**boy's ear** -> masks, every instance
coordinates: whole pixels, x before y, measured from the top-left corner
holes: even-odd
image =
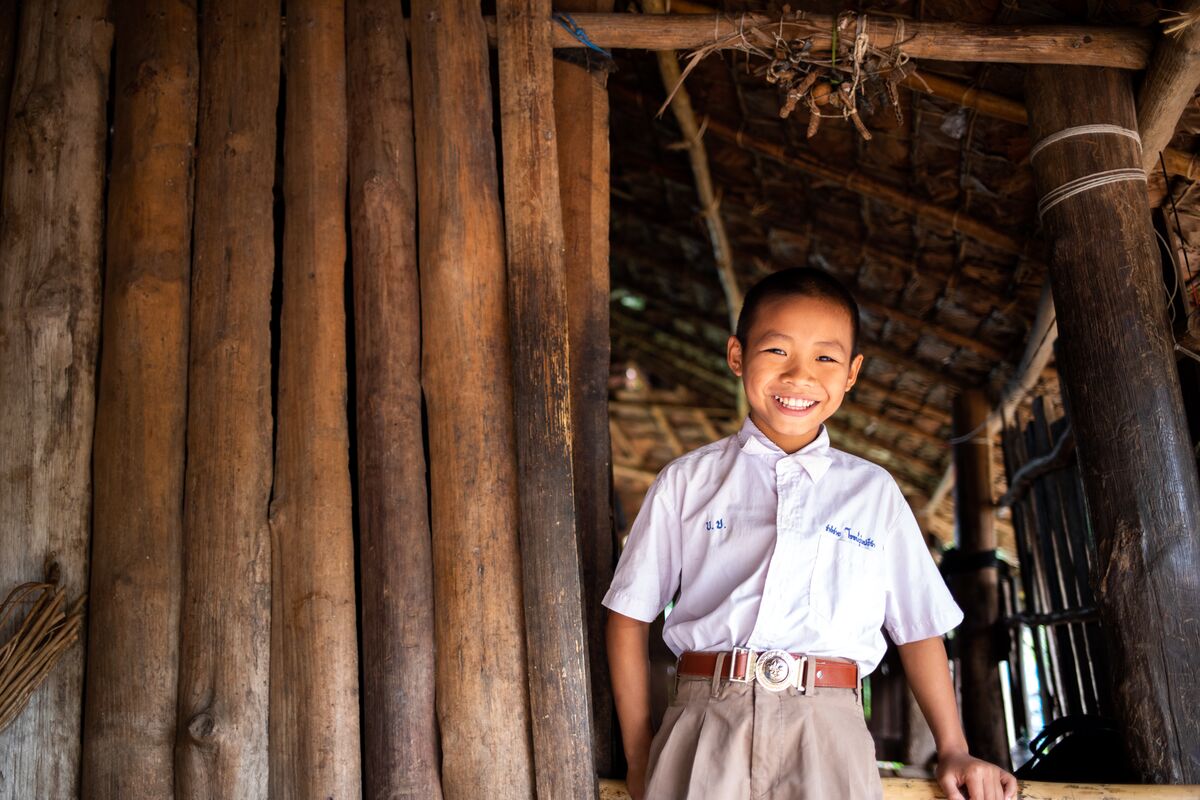
[[[861,353],[853,358],[850,365],[846,389],[848,391],[855,385],[860,370],[864,361],[864,357]]]
[[[742,361],[743,355],[742,346],[736,335],[731,335],[727,342],[727,362],[732,372],[738,377],[742,377]]]

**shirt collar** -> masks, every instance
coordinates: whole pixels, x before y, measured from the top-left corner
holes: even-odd
[[[829,454],[830,444],[827,428],[823,423],[816,438],[809,444],[795,453],[787,454],[773,442],[747,417],[737,435],[742,451],[750,454],[775,456],[779,460],[785,460],[800,464],[808,472],[814,483],[818,483],[831,466],[832,460]]]

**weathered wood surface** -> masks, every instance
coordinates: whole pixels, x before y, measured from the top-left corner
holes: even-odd
[[[590,685],[582,603],[582,587],[575,513],[564,249],[553,98],[553,73],[549,31],[542,21],[550,14],[550,0],[502,0],[498,7],[498,45],[508,279],[512,327],[519,498],[519,518],[533,744],[537,796],[543,800],[595,797],[596,789],[590,708]]]
[[[15,63],[20,16],[20,5],[18,0],[0,0],[0,149],[4,145]],[[0,158],[0,178],[2,176],[3,158]]]
[[[288,5],[285,57],[286,89],[283,164],[284,233],[274,486],[270,508],[272,587],[270,683],[270,792],[273,800],[331,797],[340,800],[361,796],[360,712],[353,531],[349,461],[345,300],[347,125],[344,7],[342,0],[291,0]]]
[[[1150,781],[1200,782],[1200,714],[1193,699],[1200,693],[1200,674],[1194,656],[1200,649],[1200,581],[1200,488],[1183,408],[1164,301],[1159,255],[1141,182],[1122,182],[1099,187],[1070,198],[1046,212],[1043,226],[1053,245],[1050,274],[1058,317],[1060,369],[1070,404],[1085,491],[1099,554],[1097,585],[1101,610],[1114,658],[1111,676],[1134,763]],[[1115,71],[1083,68],[1030,69],[1026,88],[1033,140],[1080,124],[1109,123],[1131,128],[1136,125],[1128,76]],[[1142,167],[1136,142],[1116,135],[1089,135],[1062,140],[1040,152],[1033,162],[1036,185],[1041,196],[1073,179],[1110,169]]]
[[[971,754],[1008,769],[1010,762],[998,662],[993,655],[994,627],[1000,615],[997,567],[993,564],[954,576],[952,583],[956,598],[965,615],[958,632],[957,653],[964,731]],[[973,436],[969,440],[954,445],[956,544],[961,554],[967,558],[995,550],[997,545],[991,490],[992,446],[987,424],[990,408],[986,395],[981,389],[970,389],[954,398],[954,432],[956,437]]]
[[[95,478],[87,673],[83,741],[82,797],[155,800],[173,795],[180,603],[182,588],[182,545],[192,213],[192,165],[198,102],[197,16],[194,2],[183,1],[115,0],[113,14],[115,33],[114,116],[108,206],[102,342],[93,461]]]
[[[416,239],[416,193],[411,86],[401,5],[387,0],[347,0],[347,28],[350,183],[349,190],[353,267],[361,595],[364,797],[376,799],[441,797],[434,695],[435,672],[433,582],[420,385],[420,308]]]
[[[181,611],[179,707],[176,748],[176,798],[231,798],[263,800],[268,796],[268,697],[271,581],[268,505],[272,476],[271,357],[271,293],[275,259],[272,186],[275,164],[281,22],[278,3],[214,0],[206,4],[200,32],[200,105],[198,117],[190,334],[189,390],[184,525],[184,593]]]
[[[1147,172],[1157,170],[1159,166],[1159,154],[1168,146],[1187,104],[1191,101],[1200,82],[1200,26],[1192,22],[1176,34],[1164,34],[1160,36],[1139,88],[1137,98],[1137,126],[1142,142],[1142,163]],[[1187,0],[1171,6],[1171,11],[1180,14],[1195,14],[1200,11],[1200,0]]]
[[[870,16],[867,31],[872,46],[887,51],[895,46],[911,58],[931,60],[1105,66],[1139,70],[1147,65],[1153,43],[1152,34],[1142,29],[1053,25],[1035,26],[991,26],[949,22],[899,21],[892,17]],[[601,47],[656,50],[692,50],[726,38],[731,48],[744,34],[754,40],[753,28],[763,31],[760,43],[769,47],[775,31],[781,30],[779,15],[756,13],[709,15],[673,15],[662,17],[624,13],[609,14],[579,13],[571,15],[593,43]],[[829,52],[834,18],[825,14],[805,14],[803,20],[790,20],[781,27],[785,38],[812,38],[815,51]],[[554,24],[552,45],[556,48],[582,47],[579,41],[561,26]],[[840,52],[845,53],[853,38],[840,37]]]
[[[418,189],[423,358],[422,381],[427,405],[438,667],[436,684],[443,764],[443,790],[446,798],[527,798],[534,795],[518,532],[512,381],[503,235],[494,142],[487,42],[478,3],[413,0],[411,34]]]
[[[613,770],[614,708],[604,640],[606,611],[600,603],[611,580],[616,557],[611,504],[611,451],[607,402],[611,343],[609,333],[609,109],[604,71],[590,72],[581,65],[554,60],[554,101],[562,220],[564,236],[573,465],[576,520],[582,572],[584,609],[591,683],[593,746],[597,775],[608,775]],[[612,0],[577,0],[557,4],[562,11],[611,11]]]
[[[4,178],[0,201],[0,536],[0,592],[5,594],[20,583],[44,579],[48,563],[57,563],[69,602],[87,591],[91,497],[91,450],[94,430],[95,366],[99,342],[105,119],[112,32],[104,0],[32,0],[23,7],[4,156]],[[78,794],[84,650],[79,645],[67,651],[19,717],[0,734],[0,797],[72,797]],[[0,640],[13,631],[0,629]]]
[[[1152,800],[1193,800],[1200,795],[1200,786],[1159,786],[1061,783],[1021,781],[1017,797],[1021,800]],[[934,780],[926,780],[903,778],[882,778],[884,800],[937,800],[946,796]],[[629,795],[622,781],[601,781],[601,800],[628,800]]]

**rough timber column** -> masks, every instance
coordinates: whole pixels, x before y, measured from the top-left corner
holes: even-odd
[[[959,630],[958,648],[964,729],[972,754],[1007,768],[1010,762],[998,663],[993,656],[993,630],[999,615],[998,575],[994,561],[984,566],[973,567],[952,581],[957,599],[964,611],[964,620]],[[972,439],[954,446],[955,490],[955,512],[958,549],[965,560],[970,561],[995,551],[996,541],[991,493],[991,445],[987,425],[990,406],[983,390],[971,389],[959,394],[954,401],[954,431],[956,436],[974,435]]]
[[[83,797],[90,798],[154,799],[173,796],[180,602],[182,582],[182,540],[192,215],[192,176],[198,93],[197,15],[194,3],[171,0],[117,0],[114,5],[116,67],[102,351],[93,460],[95,480],[85,723],[83,742]]]
[[[609,265],[609,104],[605,85],[607,74],[556,58],[554,62],[554,103],[565,254],[574,485],[591,685],[593,742],[597,774],[605,776],[612,774],[614,711],[605,645],[605,610],[600,602],[612,578],[615,547],[611,505],[611,450],[607,404],[610,357],[609,314],[610,292]],[[612,11],[612,0],[562,0],[555,7],[566,11]],[[588,49],[572,51],[584,60],[597,57]]]
[[[1061,370],[1070,405],[1084,487],[1099,555],[1096,583],[1105,629],[1112,652],[1115,695],[1134,761],[1146,778],[1157,782],[1200,783],[1200,705],[1200,673],[1194,663],[1200,640],[1200,486],[1191,449],[1166,315],[1160,262],[1142,182],[1128,181],[1097,187],[1071,197],[1047,211],[1042,222],[1053,245],[1050,274],[1058,317]],[[1033,67],[1027,74],[1026,91],[1033,142],[1075,126],[1102,123],[1137,129],[1128,74],[1117,70],[1079,67]],[[1051,143],[1032,160],[1040,197],[1074,179],[1113,169],[1142,169],[1137,143],[1119,134],[1091,133]]]
[[[271,293],[275,262],[273,206],[281,24],[278,2],[270,0],[212,0],[206,2],[200,30],[200,103],[198,119],[191,304],[188,420],[184,523],[184,589],[180,625],[180,669],[175,798],[263,800],[268,796],[268,681],[271,587],[268,506],[272,476],[271,361]]]
[[[393,0],[348,0],[346,16],[350,134],[350,186],[356,362],[362,646],[364,795],[369,798],[441,798],[434,700],[435,675],[433,581],[420,389],[420,314],[416,235],[416,188],[411,87],[402,6]]]
[[[287,11],[284,167],[283,305],[281,314],[274,486],[270,510],[272,585],[270,699],[270,789],[273,800],[327,797],[345,800],[362,796],[354,551],[349,464],[345,296],[347,125],[344,13],[342,0],[288,0]]]
[[[542,800],[580,800],[597,794],[590,713],[590,690],[575,512],[564,251],[553,99],[553,79],[549,0],[501,0],[498,7],[498,42],[509,285],[512,319],[520,524],[535,772],[538,797]]]
[[[6,594],[19,583],[42,580],[49,562],[58,564],[61,585],[71,603],[86,591],[92,487],[91,458],[95,407],[94,380],[99,334],[105,120],[112,32],[104,0],[43,0],[24,4],[4,156],[4,178],[0,201],[0,593]],[[19,717],[0,734],[0,798],[75,797],[78,791],[84,650],[79,643],[67,651]],[[11,622],[0,634],[5,639],[12,631]]]
[[[423,355],[422,378],[428,414],[438,667],[436,685],[443,760],[443,791],[450,800],[482,797],[523,800],[534,795],[518,533],[513,398],[504,247],[493,134],[487,40],[478,1],[413,0],[411,22],[418,193]]]

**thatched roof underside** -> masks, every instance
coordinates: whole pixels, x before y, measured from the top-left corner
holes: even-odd
[[[1024,350],[1046,273],[1044,243],[1038,238],[1027,128],[918,91],[901,88],[898,108],[881,97],[861,115],[873,138],[868,143],[843,119],[826,119],[812,139],[805,137],[810,113],[802,105],[787,119],[780,119],[781,93],[754,71],[764,62],[729,52],[707,57],[685,82],[698,118],[756,141],[784,145],[787,153],[814,158],[843,174],[856,173],[986,225],[1018,245],[1009,249],[930,223],[879,199],[822,179],[727,135],[706,134],[703,140],[741,288],[775,269],[804,265],[823,267],[845,281],[862,300],[866,363],[861,380],[830,428],[836,445],[889,467],[917,511],[923,512],[948,467],[951,399],[963,387],[984,387],[994,400],[1012,376]],[[611,410],[618,489],[629,505],[645,487],[645,478],[670,458],[736,426],[734,383],[723,363],[729,316],[679,129],[671,114],[655,115],[667,95],[653,53],[619,51],[610,77],[612,177],[612,326],[614,377],[633,365],[648,387],[621,394]],[[925,20],[1010,24],[1063,21],[1067,12],[1060,3],[892,2],[870,9]],[[1025,69],[1014,65],[930,62],[917,64],[917,69],[1021,102]],[[1185,237],[1200,225],[1200,201],[1184,178],[1173,178],[1168,185],[1179,208]],[[1113,1],[1096,23],[1153,24],[1155,5]],[[952,540],[952,495],[923,518],[931,534]],[[1200,114],[1189,111],[1171,145],[1192,153]],[[1049,368],[1034,394],[1058,395],[1056,374]],[[838,13],[846,5],[805,3],[806,10]],[[763,10],[763,6],[725,2],[722,12]],[[997,453],[997,497],[1004,489],[1002,464]]]

